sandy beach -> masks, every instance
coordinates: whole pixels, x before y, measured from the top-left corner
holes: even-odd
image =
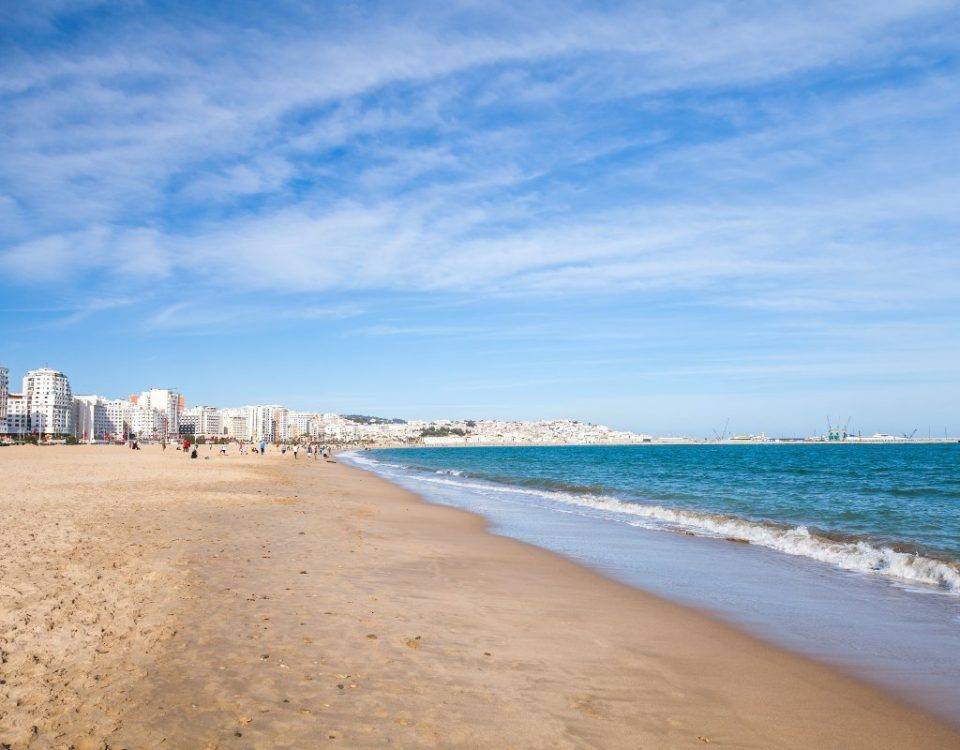
[[[170,448],[65,447],[0,448],[0,735],[1,748],[310,748],[314,747],[631,748],[735,747],[740,748],[960,748],[959,730],[851,678],[753,639],[711,618],[615,582],[542,550],[486,533],[481,518],[425,503],[403,490],[345,465],[269,453],[264,457],[207,452],[195,461]]]

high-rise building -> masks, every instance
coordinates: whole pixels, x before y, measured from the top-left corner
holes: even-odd
[[[289,412],[288,417],[288,428],[287,437],[290,439],[310,439],[319,437],[319,428],[315,413],[311,412]]]
[[[168,410],[146,405],[145,400],[142,396],[137,405],[128,403],[124,411],[124,417],[127,428],[127,437],[131,439],[144,440],[162,440],[172,437],[169,433],[169,422],[170,418]]]
[[[221,409],[221,426],[223,435],[239,440],[249,440],[250,438],[247,421],[247,413],[246,409],[238,408]]]
[[[74,397],[74,435],[81,440],[89,441],[106,439],[111,430],[108,429],[107,416],[105,401],[102,397],[94,395],[82,395]]]
[[[8,393],[7,405],[6,434],[18,437],[21,437],[29,434],[29,426],[27,408],[27,402],[23,394],[13,393]]]
[[[187,409],[180,415],[179,430],[180,437],[193,436],[198,435],[198,427],[201,416],[192,409]]]
[[[286,439],[287,433],[287,409],[279,405],[259,405],[244,407],[248,439],[255,440],[265,440],[269,442],[277,441]]]
[[[116,441],[125,440],[129,431],[127,415],[130,408],[133,404],[129,401],[121,399],[115,399],[104,401],[105,417],[105,433],[106,439]]]
[[[7,433],[7,403],[9,391],[9,372],[7,368],[0,366],[0,434]]]
[[[202,406],[196,408],[199,413],[199,434],[203,434],[207,437],[219,437],[222,433],[222,420],[220,410],[214,407]]]
[[[202,436],[209,438],[219,437],[223,434],[221,413],[218,408],[206,406],[198,406],[185,410],[180,416],[180,434]]]
[[[166,437],[176,439],[179,435],[180,401],[181,397],[179,393],[170,389],[153,389],[141,393],[137,405],[158,410],[164,414]],[[164,426],[160,425],[156,431],[162,432]]]
[[[26,401],[26,406],[29,432],[38,436],[49,435],[69,435],[73,433],[73,400],[68,378],[61,372],[46,368],[30,371],[23,377],[23,396]]]

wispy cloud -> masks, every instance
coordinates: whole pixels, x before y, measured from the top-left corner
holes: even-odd
[[[900,316],[918,323],[929,351],[953,341],[951,331],[927,325],[957,312],[960,171],[957,6],[948,0],[893,0],[885,2],[657,3],[471,2],[313,6],[296,2],[238,5],[228,16],[199,4],[160,9],[148,4],[50,1],[2,8],[0,45],[0,290],[6,298],[42,294],[64,309],[61,326],[108,318],[148,336],[266,330],[271,325],[315,322],[373,344],[456,340],[559,342],[555,328],[497,318],[495,312],[534,308],[563,322],[568,307],[613,300],[639,321],[660,309],[729,317],[771,331],[814,314],[831,330],[842,316]],[[64,302],[79,299],[140,301],[111,308]],[[599,339],[617,332],[619,323],[609,309]]]
[[[149,314],[142,323],[141,330],[146,332],[205,335],[211,335],[240,331],[250,332],[266,330],[284,324],[300,322],[334,322],[348,320],[363,316],[366,311],[362,304],[348,303],[320,305],[308,302],[287,302],[282,306],[267,305],[262,302],[235,300],[212,302],[204,300],[183,300],[163,307]]]

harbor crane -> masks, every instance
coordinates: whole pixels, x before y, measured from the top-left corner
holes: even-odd
[[[912,439],[916,434],[918,430],[916,427],[908,436],[906,433],[902,433],[904,438],[908,440]]]
[[[717,433],[716,429],[713,429],[714,434],[718,442],[722,442],[726,437],[728,427],[730,419],[728,416],[724,425],[722,434]]]
[[[827,417],[828,429],[827,441],[841,441],[846,440],[849,435],[849,425],[852,417],[849,417],[841,429],[840,423],[840,419],[838,416],[836,425],[832,424],[829,416]]]

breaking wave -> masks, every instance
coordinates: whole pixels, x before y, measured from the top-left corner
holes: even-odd
[[[782,553],[806,558],[854,572],[879,575],[898,583],[930,587],[960,596],[960,566],[955,560],[939,559],[901,545],[879,544],[873,541],[855,537],[835,538],[802,526],[788,526],[699,511],[672,508],[661,505],[624,501],[611,495],[584,494],[579,486],[573,492],[519,486],[465,478],[463,472],[444,470],[429,474],[411,471],[409,467],[402,467],[406,478],[429,484],[447,485],[488,495],[500,493],[532,496],[548,502],[582,510],[613,514],[621,521],[634,526],[722,539],[756,545]],[[385,464],[353,454],[354,462],[383,469]]]

